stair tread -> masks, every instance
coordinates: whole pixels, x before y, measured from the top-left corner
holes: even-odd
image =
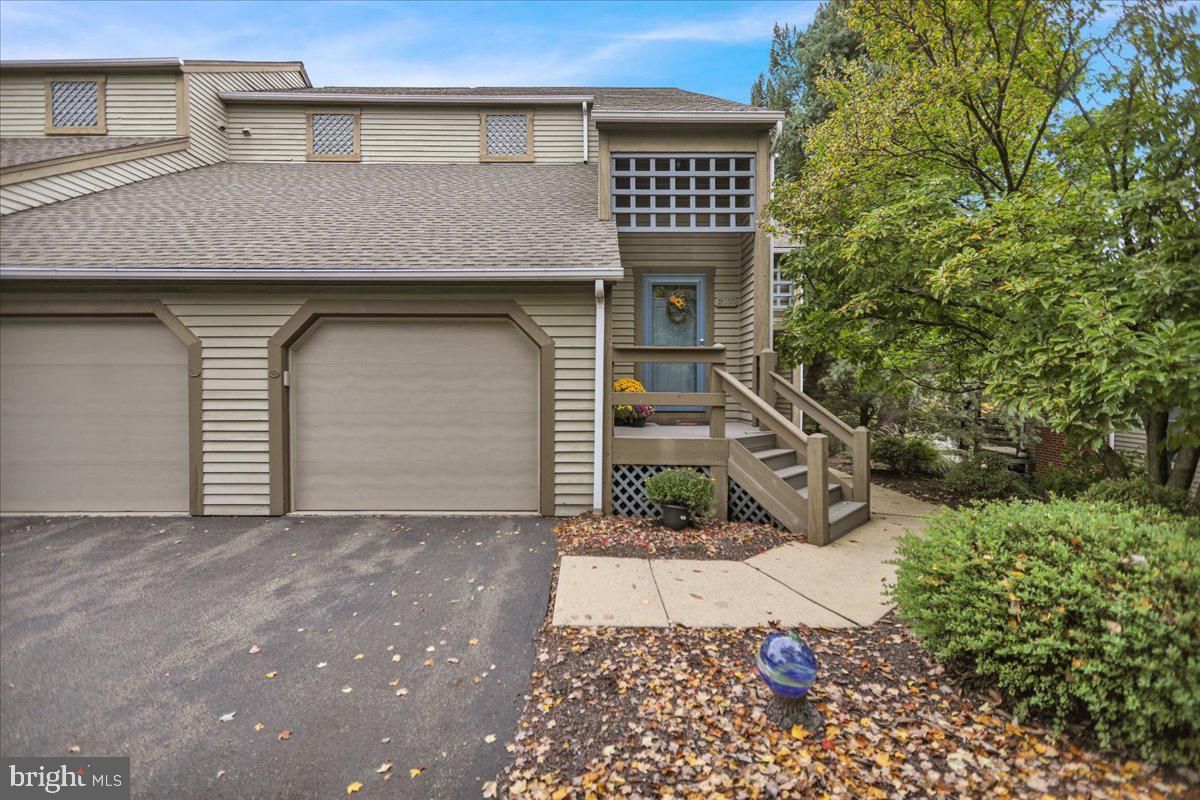
[[[828,493],[832,494],[836,494],[840,497],[842,492],[842,488],[840,484],[831,481],[827,488]],[[808,486],[806,486],[795,489],[806,501],[809,495]],[[838,502],[843,502],[840,500],[831,503],[831,507]]]
[[[829,516],[831,523],[853,514],[867,505],[862,502],[843,500],[830,505],[829,510]]]
[[[754,455],[761,460],[782,456],[795,453],[794,448],[771,448],[753,452]]]
[[[808,470],[807,465],[803,464],[798,464],[776,469],[774,471],[776,475],[785,480],[800,475],[806,474]]]

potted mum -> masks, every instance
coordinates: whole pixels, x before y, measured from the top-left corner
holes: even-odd
[[[644,427],[646,421],[655,409],[652,405],[621,405],[614,407],[614,422],[618,425],[637,427]],[[640,393],[646,391],[642,383],[632,378],[623,378],[614,382],[613,389],[617,392],[635,392]]]
[[[695,520],[709,516],[712,510],[715,488],[714,479],[689,469],[677,468],[667,470],[647,478],[645,483],[647,498],[661,507],[663,523],[673,530],[680,530],[688,526]]]

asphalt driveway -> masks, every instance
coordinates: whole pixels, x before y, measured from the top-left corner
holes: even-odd
[[[357,797],[477,798],[508,760],[505,749],[523,707],[534,657],[531,636],[544,620],[555,552],[551,518],[286,517],[282,518],[25,518],[0,521],[0,752],[7,756],[66,755],[76,745],[84,756],[131,756],[133,796],[182,798],[343,798],[352,781],[364,784]]]

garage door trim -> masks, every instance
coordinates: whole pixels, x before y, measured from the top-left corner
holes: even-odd
[[[194,516],[203,515],[202,484],[202,346],[200,340],[160,301],[149,300],[79,301],[22,300],[0,302],[0,317],[156,317],[186,347],[188,372],[188,409],[189,513]]]
[[[291,447],[289,392],[283,381],[284,373],[289,369],[290,347],[321,318],[390,317],[439,317],[508,319],[539,348],[539,512],[550,517],[554,512],[554,341],[514,300],[451,301],[416,300],[364,301],[312,300],[305,303],[268,341],[268,384],[270,512],[273,516],[289,513],[291,501],[290,472]]]

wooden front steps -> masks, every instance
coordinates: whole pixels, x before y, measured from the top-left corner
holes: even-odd
[[[730,474],[778,520],[791,531],[807,531],[805,513],[809,499],[809,467],[802,463],[795,449],[781,445],[776,434],[770,431],[761,431],[733,439],[730,444]],[[868,503],[850,500],[849,491],[836,479],[825,482],[828,501],[829,540],[833,541],[867,521],[870,515]]]

